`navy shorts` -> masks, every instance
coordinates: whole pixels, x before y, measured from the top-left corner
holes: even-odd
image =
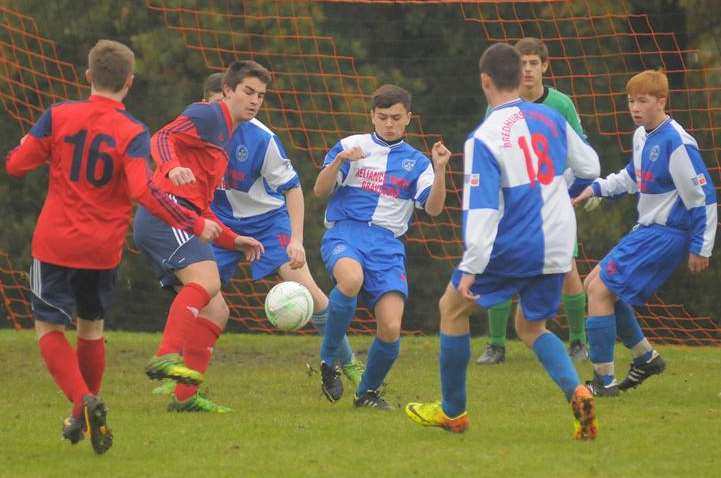
[[[334,266],[340,258],[349,257],[360,263],[364,274],[363,290],[371,309],[383,295],[389,292],[399,292],[406,300],[408,296],[408,288],[405,261],[405,246],[390,230],[363,222],[349,221],[340,221],[325,233],[321,242],[321,254],[327,270],[332,279]]]
[[[181,284],[175,275],[175,271],[201,261],[215,261],[211,246],[194,235],[173,227],[153,215],[146,209],[142,207],[138,207],[134,220],[134,239],[135,243],[150,261],[155,273],[163,287],[173,287]]]
[[[272,222],[266,221],[256,227],[246,225],[242,230],[231,227],[237,234],[253,237],[264,245],[264,252],[258,260],[250,263],[252,279],[258,280],[277,271],[281,266],[289,261],[286,249],[289,243],[291,232],[289,216],[287,213],[274,215]],[[243,251],[230,250],[213,245],[212,247],[218,266],[222,283],[226,284],[232,279],[238,263],[245,260]]]
[[[505,277],[488,274],[478,274],[470,290],[476,295],[481,296],[475,300],[477,304],[486,309],[511,299],[514,295],[519,294],[519,302],[526,320],[533,321],[551,319],[556,315],[560,304],[561,293],[565,272],[556,274],[546,274],[528,277]],[[457,290],[462,271],[455,269],[451,278],[451,282]]]
[[[58,325],[70,325],[75,317],[85,320],[104,320],[111,305],[118,268],[98,270],[69,268],[46,263],[33,259],[30,275],[32,294],[31,303],[34,319]]]
[[[683,231],[660,225],[638,226],[625,236],[618,243],[600,262],[600,278],[609,290],[626,302],[633,305],[642,305],[661,286],[688,255],[688,235]]]

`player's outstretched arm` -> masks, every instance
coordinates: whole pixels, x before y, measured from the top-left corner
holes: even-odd
[[[431,151],[431,155],[434,167],[434,177],[433,182],[425,207],[426,212],[432,216],[438,216],[444,208],[446,196],[446,185],[445,178],[447,165],[452,154],[440,140],[433,145]]]
[[[145,131],[134,138],[130,143],[126,151],[123,162],[130,197],[144,206],[153,214],[170,225],[196,235],[203,240],[210,241],[215,240],[221,232],[221,227],[216,223],[205,219],[189,209],[182,207],[174,201],[165,193],[159,190],[152,181],[147,161],[148,159],[150,138],[148,133]]]
[[[343,150],[334,154],[339,147],[340,143],[329,152],[326,158],[323,169],[320,172],[316,180],[313,190],[316,197],[325,198],[335,189],[341,169],[347,161],[354,161],[359,160],[365,157],[364,151],[358,145],[347,150]]]

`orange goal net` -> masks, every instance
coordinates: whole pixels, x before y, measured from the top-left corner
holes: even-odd
[[[170,35],[179,35],[189,54],[198,55],[207,69],[197,75],[223,70],[234,59],[253,59],[269,67],[274,77],[259,118],[279,135],[299,170],[313,173],[320,165],[326,152],[339,138],[368,129],[368,101],[373,90],[391,78],[447,59],[423,56],[423,51],[403,56],[409,45],[389,45],[374,52],[378,61],[397,65],[383,79],[374,74],[363,46],[338,33],[377,27],[379,36],[421,21],[432,22],[435,15],[444,19],[437,27],[439,37],[455,34],[473,38],[473,43],[457,45],[448,55],[466,55],[473,66],[484,47],[495,42],[513,42],[528,35],[543,39],[552,54],[546,82],[572,96],[590,140],[604,158],[628,158],[632,125],[628,117],[624,87],[628,77],[642,69],[664,67],[672,84],[670,114],[679,120],[697,140],[715,183],[721,185],[719,161],[721,136],[721,114],[719,110],[720,68],[706,64],[706,58],[671,31],[656,31],[649,15],[634,12],[627,2],[562,1],[378,0],[355,1],[337,0],[254,0],[193,2],[146,0],[144,8],[161,20]],[[18,10],[0,7],[0,100],[5,111],[26,131],[41,111],[58,99],[83,97],[89,92],[77,73],[82,67],[63,62],[52,39],[42,36],[42,27]],[[460,226],[460,198],[462,187],[461,145],[455,142],[456,160],[451,162],[446,210],[436,218],[416,214],[407,239],[409,281],[436,282],[440,292],[461,255]],[[650,339],[663,344],[721,345],[719,318],[692,315],[682,303],[671,303],[656,294],[648,304],[637,309],[642,326]],[[263,297],[277,279],[251,282],[249,271],[242,266],[226,293],[234,322],[242,329],[257,332],[272,332],[263,314]],[[434,142],[443,138],[443,122],[463,121],[468,132],[482,117],[480,106],[472,116],[437,118],[422,113],[413,116],[408,141],[426,154]],[[27,310],[17,305],[27,301],[27,290],[13,289],[18,277],[6,256],[0,256],[0,294],[12,289],[13,299],[5,299],[5,313],[17,327],[25,324]],[[447,86],[440,101],[474,102],[481,94],[477,84],[467,91],[453,91],[456,71],[448,71],[445,77],[413,78],[422,87],[435,80]],[[351,331],[370,334],[375,328],[371,312],[360,308]],[[578,265],[582,276],[588,273],[605,251],[594,251],[591,257],[581,245]],[[566,322],[562,309],[553,326],[565,332]],[[319,208],[307,213],[307,221],[321,222]],[[436,316],[436,312],[415,310],[409,302],[409,313]],[[409,34],[408,42],[434,41]],[[581,238],[588,227],[580,220]]]

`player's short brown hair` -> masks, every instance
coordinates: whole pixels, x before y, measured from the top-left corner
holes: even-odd
[[[205,80],[203,86],[203,100],[206,101],[213,95],[218,93],[222,93],[223,89],[223,83],[224,73],[217,72],[208,76]]]
[[[107,90],[115,93],[121,91],[128,77],[134,70],[135,55],[131,49],[125,45],[116,41],[103,39],[98,41],[88,54],[88,67],[91,73],[93,86],[97,89],[102,90]]]
[[[546,63],[549,58],[549,52],[547,47],[543,41],[534,37],[524,37],[515,44],[515,47],[521,55],[538,55],[542,63]]]
[[[660,98],[667,98],[669,94],[669,87],[667,75],[663,71],[651,70],[646,70],[630,78],[626,85],[626,93],[632,96],[642,94],[646,94]]]
[[[373,92],[371,104],[374,111],[377,108],[388,108],[399,103],[403,105],[407,112],[411,112],[411,106],[412,96],[408,91],[398,86],[389,84],[384,84]]]
[[[485,50],[479,61],[479,72],[487,74],[491,79],[496,88],[502,91],[507,91],[516,89],[519,87],[521,79],[521,56],[518,50],[509,44],[505,43],[497,43]]]
[[[247,77],[254,77],[258,79],[266,85],[270,83],[272,79],[270,72],[264,67],[255,61],[249,60],[245,60],[243,61],[235,61],[228,66],[223,78],[223,86],[227,86],[233,90]]]

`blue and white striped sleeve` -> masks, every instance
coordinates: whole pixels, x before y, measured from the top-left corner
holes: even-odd
[[[472,136],[466,142],[464,146],[464,181],[462,215],[462,231],[465,249],[461,262],[458,268],[462,271],[471,274],[478,274],[483,273],[489,261],[498,230],[498,225],[502,215],[500,210],[501,194],[501,171],[497,160],[483,142]]]
[[[435,178],[434,170],[432,165],[429,161],[427,166],[417,179],[415,185],[414,201],[417,208],[422,209],[424,206],[430,194],[431,188]]]
[[[633,160],[630,160],[626,167],[617,173],[612,173],[605,178],[597,179],[592,185],[594,196],[613,198],[626,194],[632,194],[638,192],[638,188]]]
[[[272,135],[269,140],[266,151],[261,170],[261,174],[270,188],[283,194],[290,189],[300,186],[299,178],[276,135]]]
[[[684,205],[690,214],[690,240],[689,251],[694,254],[706,257],[711,256],[717,228],[717,209],[715,189],[705,165],[698,150],[694,145],[682,144],[673,151],[669,160],[669,169],[674,184]]]
[[[339,141],[330,149],[326,155],[322,166],[323,168],[327,166],[333,162],[338,154],[339,154],[345,149],[341,141]],[[349,172],[350,168],[349,162],[346,161],[341,167],[338,173],[336,181],[336,186],[341,186],[343,183]]]

